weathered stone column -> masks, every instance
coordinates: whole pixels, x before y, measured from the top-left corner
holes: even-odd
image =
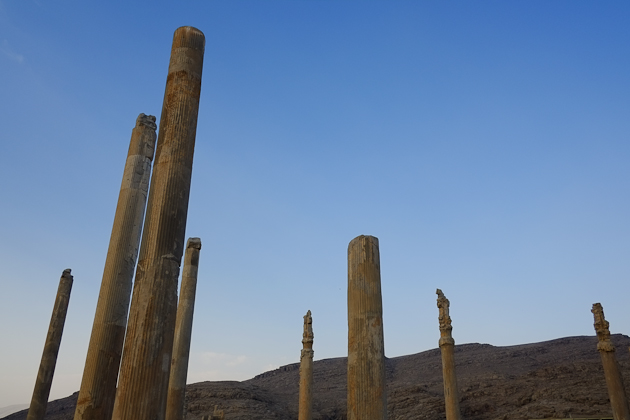
[[[630,411],[621,374],[615,356],[615,348],[610,339],[609,323],[605,319],[603,309],[601,303],[594,303],[591,311],[594,315],[594,325],[598,340],[597,348],[601,357],[610,400],[613,414],[614,420],[630,420]]]
[[[118,374],[124,339],[132,287],[133,276],[137,258],[145,210],[156,137],[156,117],[140,114],[133,129],[117,205],[89,346],[74,418],[76,420],[110,420],[114,404]]]
[[[441,350],[442,360],[444,389],[446,416],[446,420],[461,420],[457,382],[455,370],[454,353],[454,340],[451,335],[452,329],[449,311],[450,302],[438,288],[436,292],[438,296],[437,305],[439,312],[439,317],[440,335],[439,346]]]
[[[41,420],[45,417],[48,399],[51,387],[64,326],[73,282],[73,277],[70,269],[64,270],[60,280],[49,327],[39,368],[30,406],[27,416],[27,420]]]
[[[300,362],[299,405],[299,409],[298,420],[311,420],[312,416],[312,394],[313,372],[313,360],[314,352],[312,348],[314,336],[312,328],[312,321],[311,312],[309,309],[307,313],[304,317],[303,346],[301,353]]]
[[[179,301],[177,312],[169,384],[166,409],[166,420],[181,420],[185,418],[184,409],[186,384],[192,329],[194,308],[201,241],[199,238],[189,238],[185,254]]]
[[[115,404],[112,419],[117,420],[164,420],[173,343],[177,301],[177,287],[180,265],[183,253],[194,149],[205,39],[202,32],[192,27],[181,27],[175,31],[159,130],[154,167],[152,175],[140,253],[135,279]]]
[[[385,383],[385,366],[380,267],[379,247],[378,238],[371,236],[359,236],[351,241],[348,248],[348,333],[347,416],[348,420],[382,420],[387,418],[387,405]]]

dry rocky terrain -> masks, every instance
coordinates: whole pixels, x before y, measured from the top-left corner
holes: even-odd
[[[455,357],[461,401],[462,418],[466,420],[528,419],[583,417],[612,417],[603,371],[596,347],[597,339],[593,336],[563,338],[545,342],[505,347],[497,347],[486,344],[465,344],[455,346]],[[187,385],[187,420],[195,420],[212,412],[215,405],[224,410],[226,420],[297,420],[299,367],[297,363],[264,373],[246,381],[205,382]],[[415,419],[441,420],[445,418],[442,385],[440,349],[435,349],[416,354],[388,359],[386,364],[389,420]],[[314,420],[346,420],[346,358],[336,358],[314,362]],[[46,420],[72,420],[77,393],[71,396],[49,403]],[[617,358],[626,384],[630,384],[630,337],[618,334],[611,337],[617,349]],[[26,410],[6,417],[7,420],[21,420],[26,418]]]

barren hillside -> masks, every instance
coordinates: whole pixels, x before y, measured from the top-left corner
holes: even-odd
[[[563,338],[546,342],[506,347],[497,347],[486,344],[465,344],[454,347],[463,418],[469,420],[548,418],[561,418],[611,415],[603,372],[596,347],[597,339],[593,336]],[[298,381],[298,364],[291,364],[242,382],[204,382],[189,385],[187,389],[187,419],[196,420],[209,413],[216,404],[225,411],[225,418],[229,420],[297,419]],[[388,412],[390,420],[417,419],[444,420],[440,350],[434,349],[417,354],[387,359]],[[346,418],[346,358],[336,358],[314,362],[314,420],[342,420]],[[46,420],[72,420],[76,398],[76,393],[69,397],[49,403]],[[617,356],[626,384],[630,384],[630,337],[617,334],[611,338],[617,349]],[[12,420],[26,419],[26,410],[4,418]]]

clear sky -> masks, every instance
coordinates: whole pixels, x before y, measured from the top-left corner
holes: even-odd
[[[88,1],[0,0],[0,263],[0,406],[29,403],[61,271],[71,267],[75,278],[51,398],[65,397],[79,388],[130,135],[138,113],[160,115],[173,32],[178,26],[193,25],[206,34],[206,48],[187,234],[203,239],[188,381],[245,379],[278,366],[299,361],[303,315],[312,309],[316,360],[347,355],[347,244],[359,234],[374,235],[380,239],[386,356],[393,357],[436,348],[439,335],[435,289],[440,287],[450,300],[455,342],[512,345],[575,335],[594,335],[591,304],[601,301],[613,332],[630,333],[630,223],[630,3],[619,1],[484,1],[468,2],[312,0],[262,1]],[[624,348],[617,357],[630,357]]]

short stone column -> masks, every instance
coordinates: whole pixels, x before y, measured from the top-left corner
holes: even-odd
[[[175,31],[159,130],[154,167],[152,175],[140,252],[136,273],[116,397],[112,420],[161,420],[165,418],[166,403],[173,346],[177,301],[177,287],[181,261],[184,251],[185,234],[200,94],[205,38],[202,32],[192,27],[181,27]]]
[[[440,335],[439,346],[441,350],[442,359],[444,390],[445,402],[446,420],[461,420],[457,382],[455,370],[454,353],[454,340],[451,335],[452,331],[451,319],[449,313],[450,302],[445,296],[440,289],[437,289],[437,306],[439,310],[439,319]]]
[[[64,270],[59,283],[58,289],[49,327],[40,364],[29,410],[27,416],[27,420],[41,420],[45,417],[48,399],[52,383],[64,326],[73,282],[73,277],[70,269]]]
[[[149,185],[150,175],[156,140],[156,117],[140,114],[133,129],[117,205],[90,341],[80,390],[77,402],[74,420],[110,420],[114,404],[119,369],[122,352],[132,287],[133,275],[137,259]]]
[[[611,405],[614,420],[630,420],[630,411],[621,374],[615,356],[615,348],[610,339],[609,322],[605,320],[603,309],[601,303],[594,303],[591,311],[594,315],[594,325],[598,340],[597,348],[601,357]]]
[[[313,372],[313,360],[314,352],[312,348],[314,336],[312,328],[312,319],[311,312],[309,309],[307,313],[304,317],[304,326],[302,343],[304,348],[301,351],[300,363],[299,404],[299,409],[298,420],[312,420],[312,394]]]
[[[351,241],[348,248],[348,331],[347,420],[382,420],[387,418],[387,404],[385,384],[385,364],[379,248],[378,238],[371,236],[359,236]]]
[[[193,319],[201,241],[199,238],[189,238],[185,254],[179,300],[177,311],[169,384],[166,411],[166,420],[181,420],[185,418],[184,407],[187,376]]]

